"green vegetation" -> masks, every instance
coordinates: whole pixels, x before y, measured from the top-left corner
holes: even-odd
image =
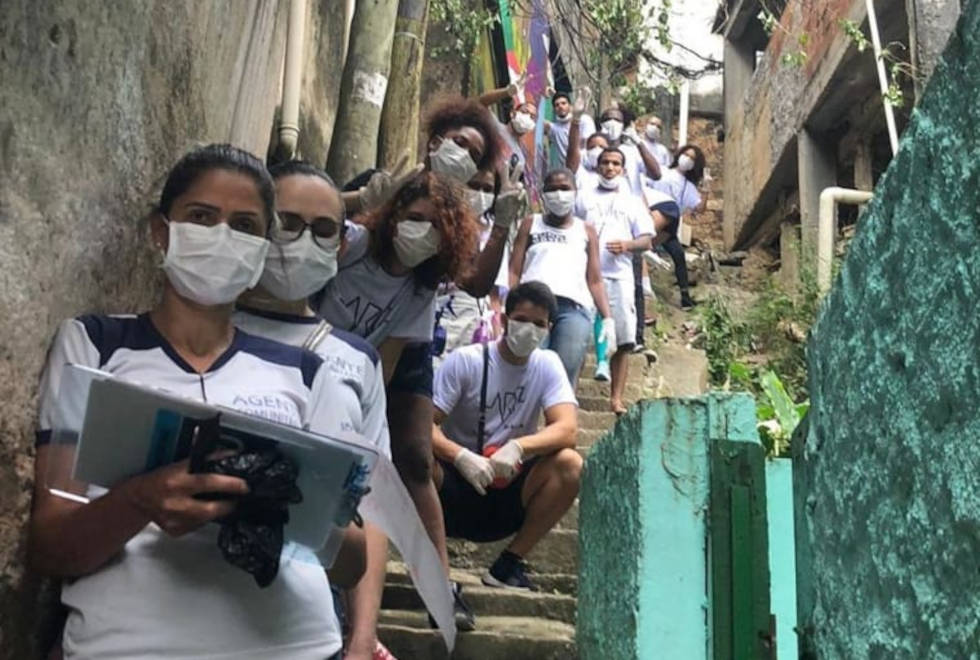
[[[771,456],[784,455],[788,449],[789,438],[808,408],[805,347],[807,333],[813,323],[820,302],[814,277],[805,276],[798,292],[788,293],[771,277],[754,302],[744,313],[736,315],[726,301],[716,295],[710,298],[700,307],[700,331],[709,363],[712,385],[728,390],[748,391],[758,400],[760,438]]]

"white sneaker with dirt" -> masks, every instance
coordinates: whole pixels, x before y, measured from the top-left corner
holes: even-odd
[[[608,361],[605,360],[598,363],[595,370],[594,380],[601,382],[608,382],[611,378],[610,365]]]

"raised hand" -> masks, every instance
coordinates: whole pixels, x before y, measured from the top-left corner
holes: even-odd
[[[507,91],[511,97],[522,95],[528,80],[528,71],[525,69],[520,75],[517,81],[513,82],[508,86]]]
[[[494,204],[494,225],[504,227],[509,229],[518,218],[522,218],[526,210],[527,204],[527,198],[525,190],[519,181],[523,169],[515,166],[508,176],[505,169],[501,167],[497,171],[503,182],[499,193]]]
[[[591,96],[591,91],[589,87],[586,86],[581,88],[577,94],[572,110],[573,118],[577,120],[585,113]]]
[[[368,182],[359,192],[362,209],[369,209],[378,207],[386,203],[411,179],[418,175],[424,168],[423,163],[409,168],[409,156],[405,154],[396,164],[391,173],[380,169],[372,175]]]

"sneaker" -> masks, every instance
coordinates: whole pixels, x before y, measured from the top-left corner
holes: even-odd
[[[505,550],[499,556],[482,579],[483,584],[494,587],[536,591],[535,587],[527,576],[527,565],[522,558],[515,554]]]
[[[604,361],[598,363],[595,370],[594,380],[601,382],[608,382],[611,378],[610,366],[609,362],[604,360]]]
[[[468,632],[475,630],[475,617],[471,609],[462,596],[462,584],[451,580],[450,584],[453,595],[453,610],[456,627],[458,631]],[[428,619],[431,628],[438,628],[438,625],[430,613]]]
[[[630,351],[634,354],[638,354],[642,353],[646,350],[646,346],[641,343],[636,343]]]
[[[698,303],[691,298],[689,294],[685,293],[681,293],[681,308],[685,310],[689,310],[696,306]]]

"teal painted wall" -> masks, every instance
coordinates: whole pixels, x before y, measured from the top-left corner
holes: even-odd
[[[580,562],[578,646],[584,660],[650,660],[655,658],[693,660],[707,657],[710,640],[707,565],[707,516],[709,489],[709,446],[717,441],[757,442],[754,401],[746,395],[713,394],[698,399],[645,401],[635,407],[593,449],[587,461],[580,501]]]
[[[798,641],[796,632],[797,614],[796,569],[794,539],[793,484],[792,462],[787,458],[766,461],[766,475],[768,539],[771,609],[776,618],[777,659],[797,658]]]
[[[980,658],[980,313],[980,54],[980,1],[963,2],[963,17],[903,139],[901,150],[875,191],[875,199],[863,217],[841,273],[817,323],[809,347],[812,411],[795,445],[801,621],[807,658]]]

